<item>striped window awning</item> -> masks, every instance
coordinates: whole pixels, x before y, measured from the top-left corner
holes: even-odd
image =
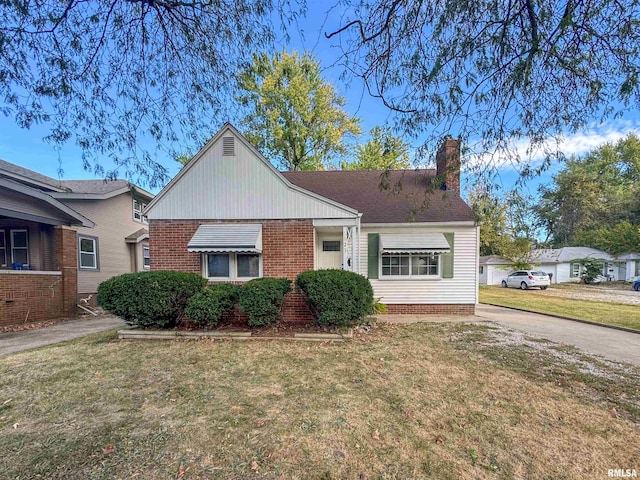
[[[262,224],[206,224],[200,226],[191,239],[188,244],[188,252],[194,252],[219,253],[262,253]]]
[[[452,250],[445,236],[441,233],[426,233],[424,234],[408,234],[404,235],[398,234],[380,234],[379,239],[380,254],[405,254],[416,253],[420,254],[441,253],[447,253]]]

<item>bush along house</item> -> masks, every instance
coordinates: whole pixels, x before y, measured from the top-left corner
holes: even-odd
[[[197,272],[212,282],[241,282],[260,277],[285,277],[293,280],[302,271],[333,268],[354,271],[370,279],[375,294],[391,314],[473,314],[478,297],[477,283],[479,232],[470,209],[459,195],[460,156],[458,141],[446,138],[437,154],[437,169],[392,171],[385,175],[380,171],[332,171],[280,172],[265,158],[231,124],[226,124],[151,202],[145,212],[149,221],[149,244],[152,270],[176,270]],[[282,319],[301,321],[310,317],[302,295],[291,291],[283,304]],[[393,188],[379,188],[382,180]]]

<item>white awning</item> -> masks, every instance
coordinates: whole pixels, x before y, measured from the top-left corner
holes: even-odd
[[[262,253],[262,224],[207,224],[200,226],[191,239],[188,244],[188,252],[195,252],[226,253],[228,252],[245,253]]]
[[[426,233],[422,234],[380,234],[379,239],[379,243],[380,253],[393,254],[397,254],[420,253],[424,254],[429,253],[446,253],[451,251],[451,247],[442,233]]]

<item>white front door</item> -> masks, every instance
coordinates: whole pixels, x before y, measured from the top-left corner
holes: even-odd
[[[318,269],[342,269],[343,254],[342,251],[342,241],[341,237],[325,237],[321,236],[319,239],[318,258]]]

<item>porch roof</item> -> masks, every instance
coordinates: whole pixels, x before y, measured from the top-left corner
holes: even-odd
[[[262,253],[262,224],[204,224],[199,227],[191,239],[188,244],[188,252],[195,252],[228,253],[228,252],[245,253]]]
[[[0,215],[13,218],[18,218],[53,225],[77,225],[91,228],[95,226],[94,222],[58,200],[52,197],[47,193],[6,178],[0,178],[0,190],[6,193],[0,196]]]

